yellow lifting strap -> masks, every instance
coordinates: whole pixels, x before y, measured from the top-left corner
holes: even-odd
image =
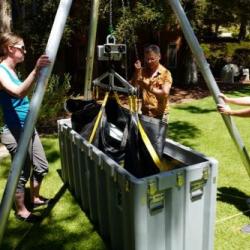
[[[143,141],[155,164],[160,170],[162,170],[164,169],[161,161],[159,157],[151,143],[148,137],[139,120],[138,121],[138,125],[139,131],[143,140]]]
[[[155,164],[158,168],[160,171],[164,171],[171,170],[174,166],[176,164],[172,163],[172,164],[170,163],[162,162],[159,157],[153,146],[148,137],[139,119],[137,125],[143,141],[149,153]],[[138,110],[137,100],[136,96],[129,96],[129,104],[131,112],[137,112]]]
[[[96,131],[101,119],[103,111],[107,102],[110,92],[109,91],[105,93],[105,96],[103,101],[99,112],[93,128],[91,135],[89,139],[89,143],[92,143],[96,133]]]
[[[118,105],[122,107],[121,102],[117,93],[118,92],[113,92],[115,98],[118,104]]]
[[[160,171],[169,170],[173,168],[175,164],[174,163],[170,164],[172,163],[167,164],[167,163],[161,161],[158,155],[148,137],[139,119],[138,120],[137,125],[140,133],[142,137],[144,143],[149,153],[155,164],[159,169]],[[110,92],[106,92],[106,93],[96,120],[88,143],[92,143],[94,138],[103,113],[103,111],[106,105]],[[130,111],[133,112],[137,112],[138,110],[138,105],[136,96],[129,96],[129,103]],[[119,105],[121,106],[121,102],[117,93],[113,92],[116,100]]]

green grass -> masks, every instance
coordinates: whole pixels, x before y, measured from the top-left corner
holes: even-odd
[[[170,128],[170,136],[174,139],[195,149],[204,154],[215,158],[219,161],[218,188],[216,223],[215,246],[215,250],[234,250],[238,249],[245,250],[249,249],[249,235],[243,234],[240,230],[243,225],[250,223],[250,208],[247,207],[245,200],[250,197],[250,187],[249,189],[250,180],[245,168],[242,163],[235,146],[228,132],[220,115],[217,111],[214,103],[211,97],[185,104],[176,105],[172,108]],[[234,119],[247,148],[250,149],[250,140],[249,119],[238,118]],[[250,95],[250,89],[246,88],[242,91],[232,92],[233,96]],[[247,214],[242,214],[247,211]]]
[[[14,210],[11,211],[7,228],[4,237],[3,244],[0,248],[5,250],[14,249],[35,249],[46,250],[51,249],[56,250],[63,249],[68,250],[79,249],[94,250],[92,249],[101,250],[106,249],[104,244],[100,237],[88,219],[76,203],[70,193],[63,184],[60,177],[60,163],[57,137],[47,137],[42,140],[50,166],[50,171],[44,181],[41,191],[42,194],[47,197],[55,197],[55,204],[47,210],[37,208],[36,211],[46,214],[46,217],[41,224],[33,225],[17,221],[14,217]],[[9,156],[3,160],[1,160],[0,169],[0,197],[1,197],[8,173],[10,162]]]
[[[169,129],[169,136],[173,139],[181,143],[191,147],[207,156],[215,157],[219,162],[217,207],[215,239],[215,250],[245,250],[249,249],[249,235],[245,234],[240,231],[241,227],[250,223],[250,213],[245,201],[250,195],[249,183],[250,179],[240,159],[235,146],[232,141],[220,115],[217,111],[214,102],[210,96],[201,100],[194,101],[184,104],[172,105]],[[42,194],[51,197],[55,197],[56,203],[48,210],[39,209],[38,211],[46,213],[46,218],[39,224],[33,226],[22,223],[15,220],[13,210],[11,212],[7,229],[5,233],[2,249],[6,250],[11,249],[48,249],[59,250],[63,249],[108,250],[104,243],[95,229],[83,212],[76,203],[69,192],[62,183],[59,173],[60,167],[58,144],[56,137],[44,137],[43,142],[50,165],[50,172],[46,178],[42,190]],[[234,120],[248,149],[250,148],[250,130],[249,119],[238,118]],[[3,191],[9,169],[10,161],[8,157],[1,161],[0,168],[0,197]],[[228,93],[234,96],[250,95],[250,88],[246,87],[244,89]]]

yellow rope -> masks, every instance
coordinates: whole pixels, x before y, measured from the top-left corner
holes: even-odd
[[[110,92],[106,92],[105,95],[103,102],[97,117],[96,122],[95,121],[94,127],[92,131],[91,135],[89,139],[89,143],[93,143],[92,142],[96,133],[97,128],[100,122],[103,111],[108,99],[109,95]]]
[[[157,167],[161,170],[163,169],[160,158],[159,157],[151,143],[148,137],[141,124],[139,120],[138,121],[138,127],[143,140],[145,145],[153,160]]]
[[[121,103],[121,102],[117,93],[118,92],[114,92],[114,95],[117,102],[120,106],[122,106]]]

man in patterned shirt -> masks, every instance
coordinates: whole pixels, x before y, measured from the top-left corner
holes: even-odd
[[[144,59],[145,65],[143,68],[139,59],[134,64],[135,68],[135,72],[134,76],[132,80],[132,84],[140,87],[142,94],[142,105],[141,110],[143,115],[156,118],[167,122],[167,117],[169,110],[169,94],[172,83],[171,73],[162,65],[160,63],[161,56],[160,49],[157,45],[151,45],[146,47],[144,51]]]
[[[161,56],[160,49],[157,45],[151,45],[146,47],[144,51],[144,62],[145,64],[143,68],[139,59],[134,64],[135,68],[135,72],[132,80],[132,84],[139,87],[142,94],[142,101],[141,110],[142,114],[139,115],[140,119],[147,134],[153,146],[160,157],[162,156],[167,129],[169,106],[169,94],[172,83],[171,73],[162,65],[160,63]]]

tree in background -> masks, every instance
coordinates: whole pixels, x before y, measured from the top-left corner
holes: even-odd
[[[118,42],[122,42],[128,44],[128,65],[132,65],[136,56],[136,47],[140,56],[142,56],[143,48],[146,44],[153,43],[160,45],[163,56],[163,62],[168,68],[168,51],[169,45],[174,38],[177,42],[177,68],[171,68],[177,82],[184,84],[195,83],[197,79],[197,75],[195,62],[189,48],[186,43],[176,18],[170,7],[166,1],[158,0],[119,0],[121,1],[112,0],[112,14],[109,10],[110,0],[101,0],[99,12],[99,19],[97,37],[97,44],[103,44],[110,31],[109,23],[111,13],[113,22],[113,30]],[[60,75],[68,71],[72,77],[72,92],[82,93],[84,88],[85,61],[87,44],[89,31],[89,24],[91,4],[92,0],[75,0],[72,4],[70,15],[67,22],[62,42],[60,46],[54,71]],[[51,28],[58,5],[59,0],[11,0],[13,23],[13,29],[23,35],[29,49],[27,56],[28,58],[26,66],[23,70],[30,70],[30,65],[33,65],[33,60],[44,50]],[[195,32],[199,39],[205,36],[208,29],[218,33],[219,26],[228,26],[237,25],[240,27],[239,32],[239,38],[244,40],[249,22],[249,8],[248,0],[241,0],[237,1],[229,0],[180,0]],[[100,68],[96,61],[94,73]],[[6,2],[10,1],[1,1],[1,3]]]
[[[239,27],[238,38],[240,40],[246,39],[247,31],[250,22],[250,18],[249,14],[250,10],[249,0],[240,0],[236,1],[232,0],[207,0],[207,15],[204,16],[204,25],[208,25],[207,26],[211,32],[218,33],[220,26],[226,27],[237,26]],[[215,28],[211,27],[214,26]]]
[[[0,5],[0,32],[4,32],[12,30],[11,29],[11,24],[12,20],[11,13],[11,7],[9,1],[5,0],[1,0]]]

